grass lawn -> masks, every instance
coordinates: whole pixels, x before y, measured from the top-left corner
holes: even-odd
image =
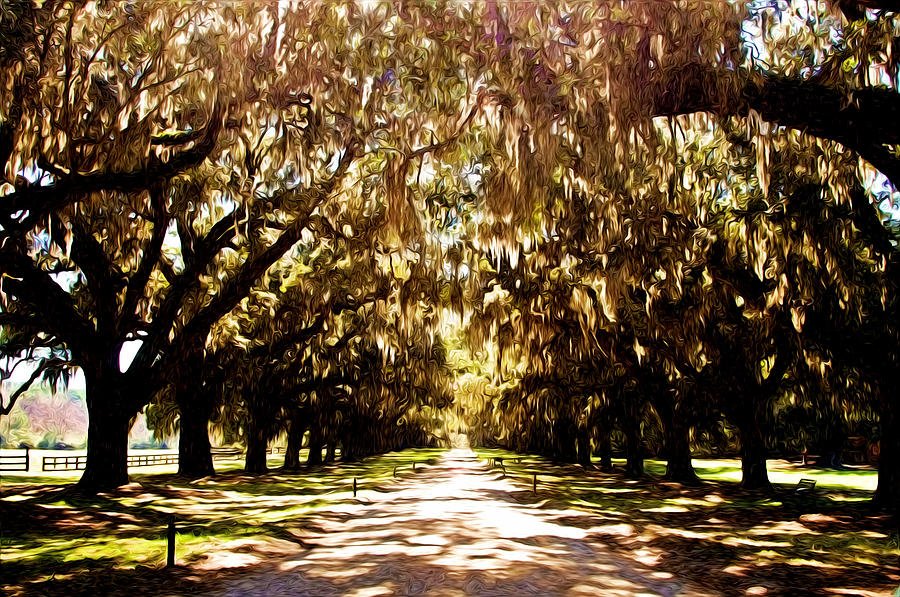
[[[510,498],[548,510],[560,525],[579,526],[635,566],[650,566],[663,578],[682,579],[720,594],[753,594],[762,581],[778,588],[777,594],[831,594],[888,595],[900,582],[897,529],[886,515],[868,509],[876,473],[870,470],[830,471],[796,467],[782,461],[769,461],[770,477],[777,483],[774,492],[746,492],[739,488],[739,462],[734,460],[695,460],[701,482],[693,486],[662,481],[663,462],[647,461],[648,478],[628,481],[620,473],[606,474],[496,450],[477,450],[481,458],[505,457],[506,475],[517,487]],[[70,490],[78,475],[3,477],[0,495],[0,578],[10,594],[98,595],[103,594],[153,595],[192,592],[225,569],[237,569],[288,546],[305,548],[304,538],[316,527],[318,509],[353,503],[352,478],[358,478],[358,502],[378,503],[380,492],[389,491],[396,466],[398,476],[414,475],[411,464],[434,461],[443,450],[409,450],[369,458],[359,463],[330,465],[292,473],[276,470],[261,476],[243,474],[240,461],[216,461],[218,476],[190,482],[170,473],[133,473],[133,482],[115,493],[86,497]],[[165,526],[173,513],[178,518],[177,569],[163,569],[166,551]],[[784,503],[783,498],[802,477],[818,481],[809,500]],[[279,466],[283,456],[270,456],[269,467]],[[537,494],[531,492],[534,474],[538,479]]]
[[[784,461],[769,461],[769,475],[774,485],[773,492],[748,492],[739,488],[740,464],[738,460],[694,460],[701,482],[693,486],[663,481],[665,461],[646,461],[646,479],[630,480],[623,478],[624,460],[614,461],[618,472],[605,474],[576,466],[555,464],[541,457],[517,455],[499,450],[476,450],[482,459],[503,457],[506,475],[521,481],[523,499],[541,500],[547,507],[584,509],[596,515],[596,526],[592,529],[619,553],[672,575],[689,577],[722,594],[741,594],[764,577],[795,594],[837,594],[849,587],[887,595],[900,584],[900,555],[896,522],[869,507],[878,472],[871,470],[831,471],[791,465]],[[792,500],[788,495],[802,477],[818,482],[810,499]],[[537,495],[531,493],[535,473],[538,480]]]
[[[323,466],[291,473],[275,470],[263,476],[244,475],[240,461],[216,461],[217,476],[191,482],[172,474],[131,474],[132,483],[115,493],[86,497],[70,490],[82,472],[55,476],[3,476],[0,494],[2,529],[0,536],[0,578],[10,594],[113,594],[127,587],[128,594],[159,594],[159,569],[166,561],[165,527],[173,513],[178,521],[177,564],[200,569],[214,557],[240,558],[240,549],[265,549],[266,542],[274,539],[302,544],[303,527],[321,506],[353,499],[352,486],[356,476],[361,500],[391,482],[396,467],[398,476],[413,474],[412,463],[433,461],[442,450],[417,449],[385,454],[356,463]],[[164,587],[177,590],[177,582],[190,580],[177,575],[167,579],[176,585]],[[283,456],[269,456],[269,467],[280,466]]]

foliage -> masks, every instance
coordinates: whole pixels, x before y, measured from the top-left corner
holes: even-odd
[[[882,429],[882,501],[895,504],[900,493],[900,429],[896,221],[890,212],[900,180],[899,135],[889,123],[899,114],[896,5],[879,1],[733,3],[728,1],[551,3],[529,2],[345,2],[217,4],[11,2],[0,14],[0,163],[4,167],[0,206],[0,351],[8,359],[39,363],[35,378],[61,379],[76,365],[86,375],[92,436],[85,487],[122,485],[127,424],[145,405],[160,432],[180,426],[205,474],[211,471],[207,427],[248,444],[248,469],[265,468],[264,444],[286,432],[296,453],[302,438],[351,458],[401,445],[436,441],[463,425],[479,440],[589,464],[592,452],[609,453],[612,434],[622,433],[631,473],[639,476],[648,446],[666,453],[670,477],[691,481],[690,446],[736,432],[747,487],[766,486],[766,450],[790,436],[788,402],[816,412],[820,422],[871,420],[877,414]],[[125,343],[140,345],[130,365],[119,366]]]

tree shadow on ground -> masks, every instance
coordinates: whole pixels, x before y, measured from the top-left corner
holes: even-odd
[[[187,561],[203,553],[208,544],[223,545],[253,537],[275,538],[303,549],[302,527],[317,509],[352,495],[352,478],[358,477],[360,490],[393,478],[395,466],[401,476],[411,471],[413,462],[423,463],[435,460],[435,450],[414,450],[406,452],[383,455],[345,465],[330,465],[288,473],[277,470],[265,475],[248,475],[240,471],[229,471],[207,479],[191,480],[172,474],[134,475],[135,481],[111,494],[86,495],[76,487],[21,483],[3,488],[0,501],[0,543],[4,582],[13,592],[36,583],[44,584],[56,578],[48,587],[71,582],[79,567],[84,572],[109,568],[117,579],[128,579],[127,570],[139,566],[145,576],[165,558],[165,529],[172,514],[176,516],[180,552]]]
[[[821,594],[834,590],[874,590],[887,594],[900,584],[900,566],[897,520],[870,507],[871,492],[842,488],[838,490],[818,487],[811,497],[798,499],[789,485],[775,485],[771,491],[746,491],[736,483],[704,481],[683,485],[650,477],[630,481],[617,473],[610,474],[555,465],[536,457],[518,466],[506,466],[506,475],[516,480],[520,490],[512,494],[523,503],[539,503],[542,508],[563,508],[570,506],[590,512],[594,519],[588,522],[578,515],[560,520],[566,524],[584,527],[618,554],[678,577],[696,580],[718,594]],[[536,472],[541,482],[537,494],[532,491],[531,482]]]
[[[506,471],[477,469],[464,473],[478,481],[477,491],[453,484],[456,468],[422,466],[411,472],[411,460],[423,460],[422,453],[371,459],[345,467],[322,466],[314,480],[277,471],[256,478],[232,472],[197,484],[159,474],[113,494],[87,497],[54,486],[3,493],[3,576],[12,594],[158,594],[161,587],[168,594],[341,594],[361,588],[395,594],[428,594],[449,589],[468,594],[630,594],[636,592],[667,594],[821,594],[830,589],[887,593],[900,582],[890,519],[860,503],[841,500],[865,498],[867,492],[821,491],[811,500],[789,509],[780,505],[779,493],[743,492],[735,483],[709,482],[686,486],[654,479],[635,480],[531,458],[505,465]],[[178,561],[186,567],[164,570],[165,544],[163,530],[171,511],[179,515]],[[360,477],[360,495],[354,499],[346,479]],[[407,466],[393,479],[393,466]],[[532,484],[535,472],[539,480],[537,494]]]

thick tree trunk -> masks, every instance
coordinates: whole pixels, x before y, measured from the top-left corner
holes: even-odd
[[[130,427],[131,414],[123,412],[120,402],[114,395],[106,394],[102,397],[95,394],[90,401],[87,446],[87,461],[85,470],[78,484],[79,488],[90,493],[114,489],[128,483],[127,459],[128,439]]]
[[[878,479],[876,491],[874,497],[874,503],[879,507],[896,512],[900,511],[900,413],[897,405],[893,403],[895,396],[892,385],[890,393],[883,398],[885,403],[882,409],[880,418],[881,428],[880,451],[878,466]]]
[[[553,426],[554,436],[554,444],[552,448],[552,457],[561,461],[572,463],[577,462],[575,427],[571,420],[567,418],[556,419]]]
[[[199,392],[191,396],[183,396],[179,399],[180,419],[179,458],[179,474],[192,478],[200,478],[216,474],[213,463],[209,438],[208,425],[214,406],[211,400]]]
[[[268,445],[268,439],[262,427],[252,423],[248,425],[247,450],[245,464],[245,471],[249,473],[256,473],[260,474],[268,472],[266,456],[266,452]]]
[[[129,402],[135,404],[134,396],[123,387],[123,382],[116,368],[109,367],[92,370],[88,367],[84,367],[86,386],[86,402],[89,416],[87,446],[87,461],[85,470],[78,484],[79,489],[90,493],[114,489],[128,483],[127,459],[128,441],[131,419],[137,411],[125,405]]]
[[[689,432],[690,428],[685,417],[678,416],[672,395],[659,395],[655,403],[656,409],[664,425],[665,437],[665,448],[667,463],[665,478],[680,482],[693,482],[698,479],[692,466],[690,450]]]
[[[686,425],[676,424],[666,428],[666,440],[667,466],[665,476],[669,480],[688,483],[697,482],[697,476],[692,464],[689,439],[689,429]]]
[[[742,486],[747,489],[756,489],[769,488],[770,484],[767,474],[767,468],[766,464],[767,452],[764,437],[759,424],[751,413],[745,413],[738,422],[741,438]]]
[[[175,386],[175,400],[179,409],[179,474],[192,478],[199,478],[213,475],[215,471],[213,465],[209,440],[208,425],[214,406],[215,397],[208,394],[204,385],[206,356],[203,342],[199,336],[185,346],[183,361]]]
[[[345,435],[342,441],[342,451],[341,458],[342,462],[353,462],[359,460],[358,440],[350,435]]]
[[[600,470],[604,472],[612,472],[613,468],[612,459],[612,447],[610,433],[608,429],[601,432],[599,440],[598,453],[600,457]]]
[[[313,466],[322,464],[322,451],[324,444],[323,435],[320,428],[315,424],[310,430],[309,451],[307,462],[307,465]]]
[[[626,396],[623,421],[626,440],[626,477],[635,478],[643,476],[644,472],[644,458],[642,446],[641,427],[641,406],[636,395]]]
[[[300,468],[300,452],[302,448],[302,443],[306,428],[306,420],[300,412],[294,414],[291,420],[288,435],[288,439],[284,461],[284,468],[290,470],[295,470]]]
[[[336,456],[336,449],[334,441],[330,441],[327,445],[325,460],[325,462],[329,462],[329,463],[334,461]]]
[[[626,477],[633,478],[641,477],[644,473],[644,460],[642,451],[640,431],[636,429],[628,429],[626,432]]]

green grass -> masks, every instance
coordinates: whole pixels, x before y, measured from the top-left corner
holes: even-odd
[[[356,463],[328,465],[292,472],[277,470],[258,476],[244,474],[238,461],[217,462],[217,476],[192,482],[170,473],[131,474],[132,485],[113,493],[87,497],[60,485],[74,483],[81,472],[63,477],[15,477],[16,484],[4,483],[2,497],[3,512],[2,561],[4,583],[26,592],[47,582],[90,582],[90,570],[132,571],[142,566],[158,569],[165,561],[166,547],[165,530],[170,514],[177,514],[179,564],[190,564],[204,559],[208,553],[237,540],[266,541],[273,538],[301,543],[302,527],[321,507],[353,499],[352,482],[356,476],[360,499],[385,486],[393,477],[396,466],[398,477],[412,473],[412,464],[433,461],[441,450],[418,449],[375,456]],[[270,468],[282,464],[282,455],[269,457]]]
[[[642,565],[651,560],[659,572],[699,580],[712,591],[729,594],[758,578],[774,579],[782,587],[871,587],[875,582],[900,584],[896,530],[882,515],[866,510],[876,472],[802,469],[771,462],[770,477],[782,485],[773,492],[744,492],[739,486],[740,463],[735,460],[694,460],[701,482],[692,486],[663,481],[664,461],[647,460],[647,477],[639,481],[555,463],[544,458],[495,450],[478,450],[480,458],[504,457],[507,478],[513,482],[515,499],[565,516],[569,511],[590,512],[591,532],[620,555]],[[256,476],[243,473],[240,460],[217,461],[217,476],[190,482],[171,473],[132,474],[133,484],[118,492],[87,497],[59,485],[73,482],[81,475],[16,477],[16,484],[3,484],[2,571],[11,593],[64,594],[121,594],[125,586],[130,597],[166,590],[187,593],[196,588],[197,571],[216,553],[240,558],[280,540],[304,546],[303,539],[323,508],[353,501],[352,482],[357,477],[360,502],[378,501],[378,491],[389,491],[396,467],[398,476],[412,475],[412,463],[435,460],[443,450],[410,450],[373,457],[357,463],[327,465],[294,473],[276,469],[283,456],[269,457],[270,474]],[[173,571],[162,569],[166,553],[165,527],[172,512],[178,516],[178,562],[185,568]],[[782,506],[783,494],[802,477],[818,480],[813,498],[795,508]],[[538,494],[531,493],[534,474],[538,479]]]
[[[900,545],[896,526],[887,515],[871,510],[869,506],[878,473],[874,470],[835,471],[793,466],[778,460],[768,463],[773,491],[745,491],[740,488],[740,461],[724,459],[693,460],[701,481],[691,486],[664,481],[665,461],[645,461],[646,478],[635,480],[623,477],[624,460],[613,460],[618,472],[606,474],[572,465],[562,465],[538,456],[513,454],[502,450],[478,449],[478,456],[488,462],[491,458],[504,457],[505,475],[518,483],[522,498],[536,500],[548,508],[586,510],[596,516],[596,530],[620,554],[641,561],[665,562],[664,572],[700,577],[713,591],[731,595],[744,580],[765,577],[785,587],[801,588],[838,586],[895,588],[900,582]],[[812,478],[818,483],[810,499],[795,500],[789,493],[801,478]],[[531,493],[534,474],[538,480],[538,494]]]

